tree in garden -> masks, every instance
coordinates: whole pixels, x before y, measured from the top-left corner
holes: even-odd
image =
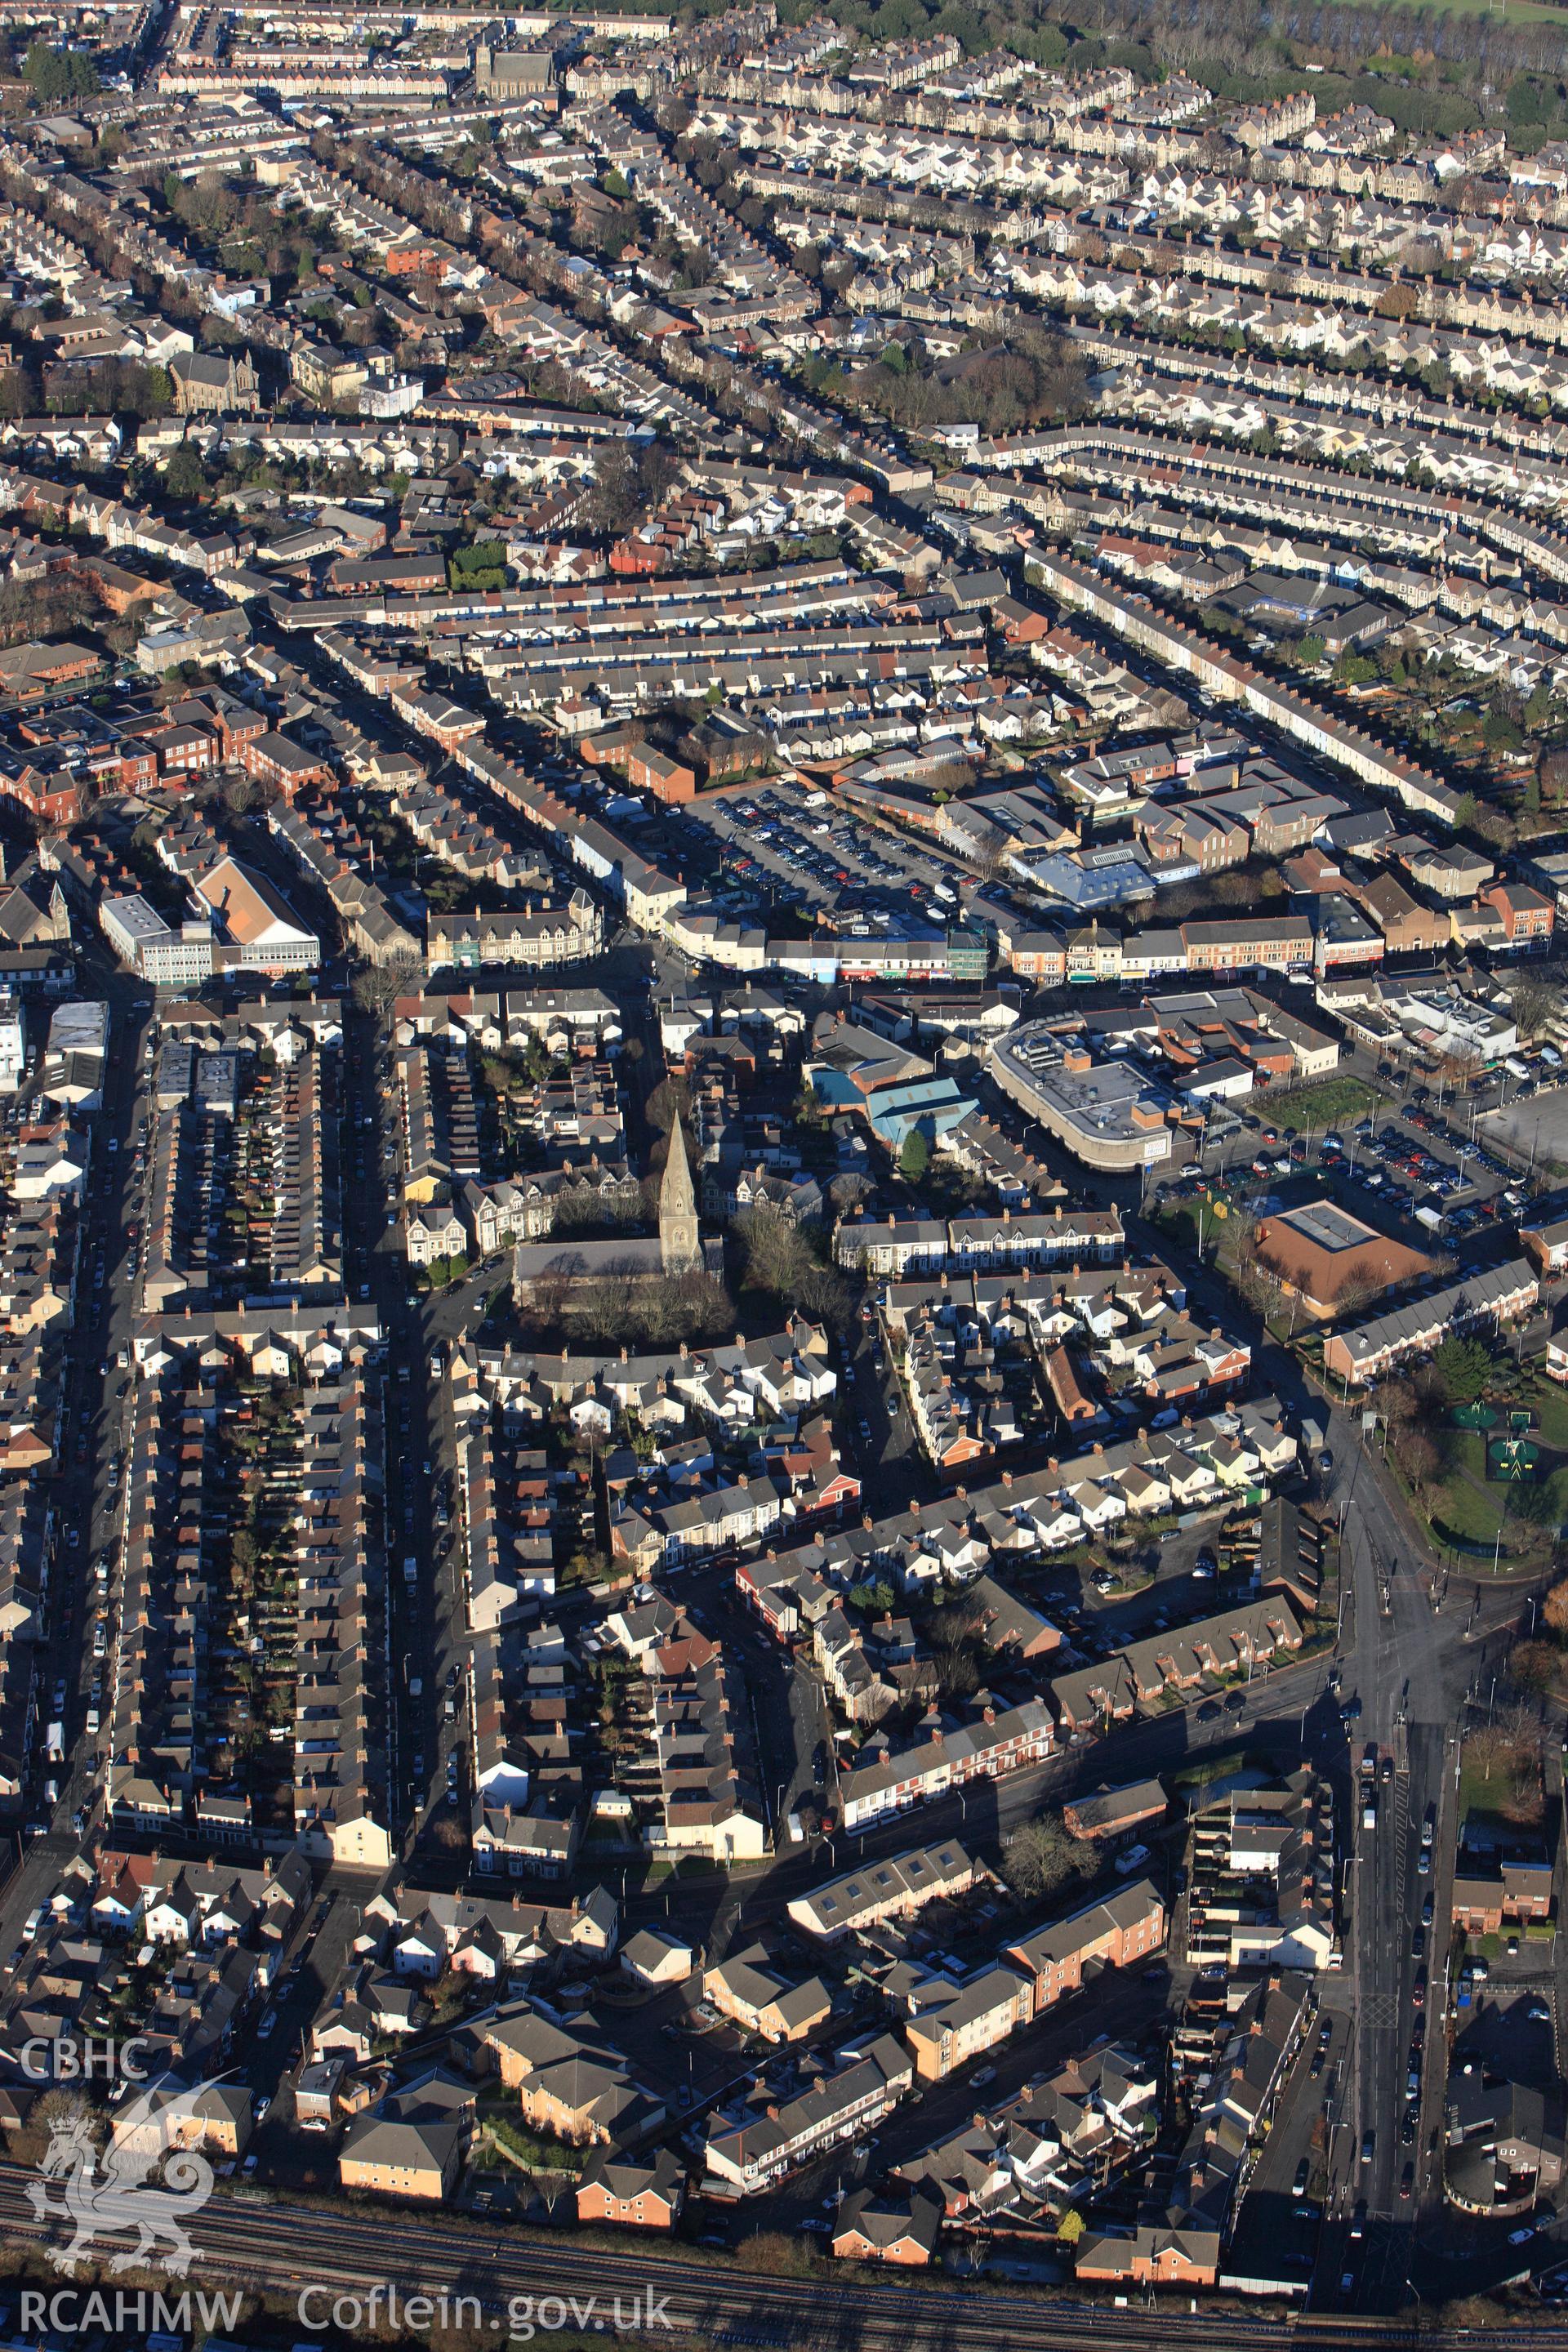
[[[34,41],[27,50],[22,68],[23,77],[37,99],[49,105],[66,100],[97,95],[101,87],[97,68],[86,52],[56,48],[42,41]]]
[[[1002,1851],[1002,1873],[1013,1893],[1027,1900],[1037,1899],[1092,1870],[1093,1863],[1088,1849],[1072,1839],[1063,1826],[1058,1813],[1041,1813],[1019,1826],[1005,1843]]]
[[[900,1171],[904,1180],[912,1185],[917,1185],[923,1181],[930,1165],[930,1147],[922,1132],[916,1127],[910,1129],[902,1145],[900,1155]]]
[[[1436,1350],[1432,1360],[1449,1403],[1458,1405],[1474,1402],[1483,1395],[1492,1372],[1490,1352],[1480,1340],[1452,1335]]]
[[[181,443],[171,454],[163,468],[163,486],[171,497],[181,499],[193,499],[202,495],[207,488],[206,476],[199,455],[189,443]]]
[[[1542,754],[1538,765],[1538,775],[1542,793],[1555,807],[1561,808],[1568,795],[1568,747],[1554,747]]]
[[[56,2132],[85,2127],[97,2146],[106,2137],[102,2111],[95,2107],[79,2091],[61,2085],[44,2090],[32,2103],[27,2112],[27,2129],[45,2137]]]
[[[1562,1010],[1563,999],[1561,989],[1533,974],[1525,973],[1515,979],[1510,986],[1510,1008],[1521,1040],[1528,1041],[1538,1035]]]

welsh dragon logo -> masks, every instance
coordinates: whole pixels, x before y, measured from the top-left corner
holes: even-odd
[[[27,2196],[38,2220],[63,2219],[74,2226],[72,2241],[46,2250],[57,2271],[69,2274],[100,2240],[135,2232],[136,2245],[111,2257],[108,2269],[115,2273],[153,2263],[173,2276],[185,2276],[198,2250],[190,2242],[184,2223],[205,2205],[215,2188],[214,2169],[204,2154],[182,2143],[206,2084],[184,2085],[166,2075],[147,2085],[116,2119],[110,2138],[100,2159],[87,2110],[52,2123],[49,2144],[39,2168],[41,2179],[28,2184]],[[61,2202],[50,2201],[49,2184],[62,2183]]]

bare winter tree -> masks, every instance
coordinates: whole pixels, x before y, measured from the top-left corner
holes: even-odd
[[[532,1283],[529,1307],[529,1320],[542,1328],[555,1329],[562,1324],[573,1289],[573,1277],[563,1269],[552,1269]]]
[[[973,861],[982,882],[988,886],[1000,880],[1009,870],[1010,853],[1005,838],[994,832],[989,839],[983,840],[975,852]]]
[[[667,1136],[676,1117],[680,1116],[689,1123],[688,1082],[683,1076],[666,1076],[648,1094],[644,1107],[649,1126]]]
[[[1557,747],[1544,752],[1540,760],[1538,772],[1542,802],[1560,811],[1568,798],[1568,748]]]
[[[353,992],[356,1003],[382,1026],[388,1021],[392,1009],[398,997],[416,992],[425,975],[422,961],[412,952],[403,951],[383,962],[363,966],[354,975]]]
[[[225,806],[233,814],[245,814],[260,803],[263,789],[258,781],[247,774],[244,771],[237,769],[225,772],[220,787],[220,793]]]
[[[1395,1457],[1418,1496],[1423,1496],[1442,1470],[1442,1459],[1436,1445],[1424,1429],[1411,1425],[1395,1441]]]
[[[746,1280],[752,1286],[771,1291],[805,1314],[842,1328],[851,1313],[849,1290],[842,1276],[823,1259],[816,1239],[782,1211],[761,1204],[736,1218],[736,1230],[746,1254]]]
[[[1549,981],[1531,973],[1521,973],[1512,982],[1510,989],[1510,1005],[1521,1041],[1529,1042],[1539,1036],[1563,1011],[1563,994],[1561,989]]]
[[[810,1247],[795,1222],[770,1205],[761,1204],[742,1212],[734,1223],[745,1255],[746,1281],[752,1286],[785,1297],[794,1297],[813,1263]]]
[[[1089,1849],[1072,1839],[1062,1825],[1059,1814],[1043,1813],[1022,1824],[1003,1843],[1002,1872],[1013,1893],[1029,1901],[1052,1894],[1074,1877],[1087,1874],[1095,1867]]]
[[[951,1701],[966,1697],[982,1686],[984,1657],[980,1618],[975,1612],[956,1601],[933,1614],[928,1632],[928,1641],[943,1697]]]

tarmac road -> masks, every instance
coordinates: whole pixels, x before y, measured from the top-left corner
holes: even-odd
[[[1359,1409],[1333,1412],[1329,1433],[1336,1467],[1331,1499],[1342,1507],[1344,1549],[1340,1659],[1344,1693],[1360,1696],[1363,1711],[1342,1752],[1338,1783],[1350,1918],[1348,1966],[1354,2009],[1352,2079],[1330,2153],[1330,2189],[1314,2301],[1336,2297],[1340,2277],[1352,2273],[1358,2307],[1388,2314],[1409,2306],[1417,2231],[1442,2214],[1441,2156],[1431,2141],[1440,2116],[1447,2059],[1442,2000],[1447,1931],[1445,1875],[1453,1841],[1455,1729],[1463,1698],[1483,1656],[1499,1651],[1525,1608],[1525,1584],[1448,1575],[1429,1561],[1400,1501],[1379,1474],[1373,1438],[1363,1444]],[[1416,1973],[1425,1967],[1427,1981],[1419,2098],[1407,2100]],[[1363,1828],[1362,1750],[1375,1744],[1378,1759],[1376,1828]],[[1434,1811],[1436,1869],[1423,1877],[1416,1865],[1426,1810]],[[1433,1916],[1419,1959],[1413,1948],[1425,1896],[1433,1894]],[[1351,2239],[1350,2220],[1359,2199],[1367,2204],[1364,2239]],[[1399,2194],[1405,2165],[1415,2168],[1411,2196]],[[1363,2135],[1374,2135],[1369,2159],[1362,2161]],[[1393,1778],[1382,1779],[1382,1759],[1393,1759]]]

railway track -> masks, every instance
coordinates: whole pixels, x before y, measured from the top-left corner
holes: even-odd
[[[1394,2347],[1475,2338],[1491,2352],[1539,2352],[1568,2342],[1568,2328],[1498,2327],[1446,2332],[1404,2319],[1295,2313],[1282,2319],[1177,2310],[1167,2304],[1124,2308],[951,2284],[916,2284],[890,2274],[857,2271],[803,2280],[700,2264],[647,2246],[621,2255],[542,2235],[468,2234],[412,2212],[373,2219],[217,2195],[192,2225],[198,2250],[190,2284],[235,2286],[291,2299],[313,2290],[308,2317],[325,2327],[335,2298],[363,2302],[373,2293],[468,2298],[462,2318],[477,2342],[504,2336],[528,2305],[520,2331],[548,2344],[550,2335],[629,2334],[684,2346],[735,2347],[735,2352],[783,2352],[839,2347],[859,2352],[1131,2352],[1169,2346],[1178,2352],[1394,2352]],[[8,2243],[40,2246],[59,2236],[59,2225],[37,2220],[26,2200],[27,2172],[0,2165],[0,2231]]]

